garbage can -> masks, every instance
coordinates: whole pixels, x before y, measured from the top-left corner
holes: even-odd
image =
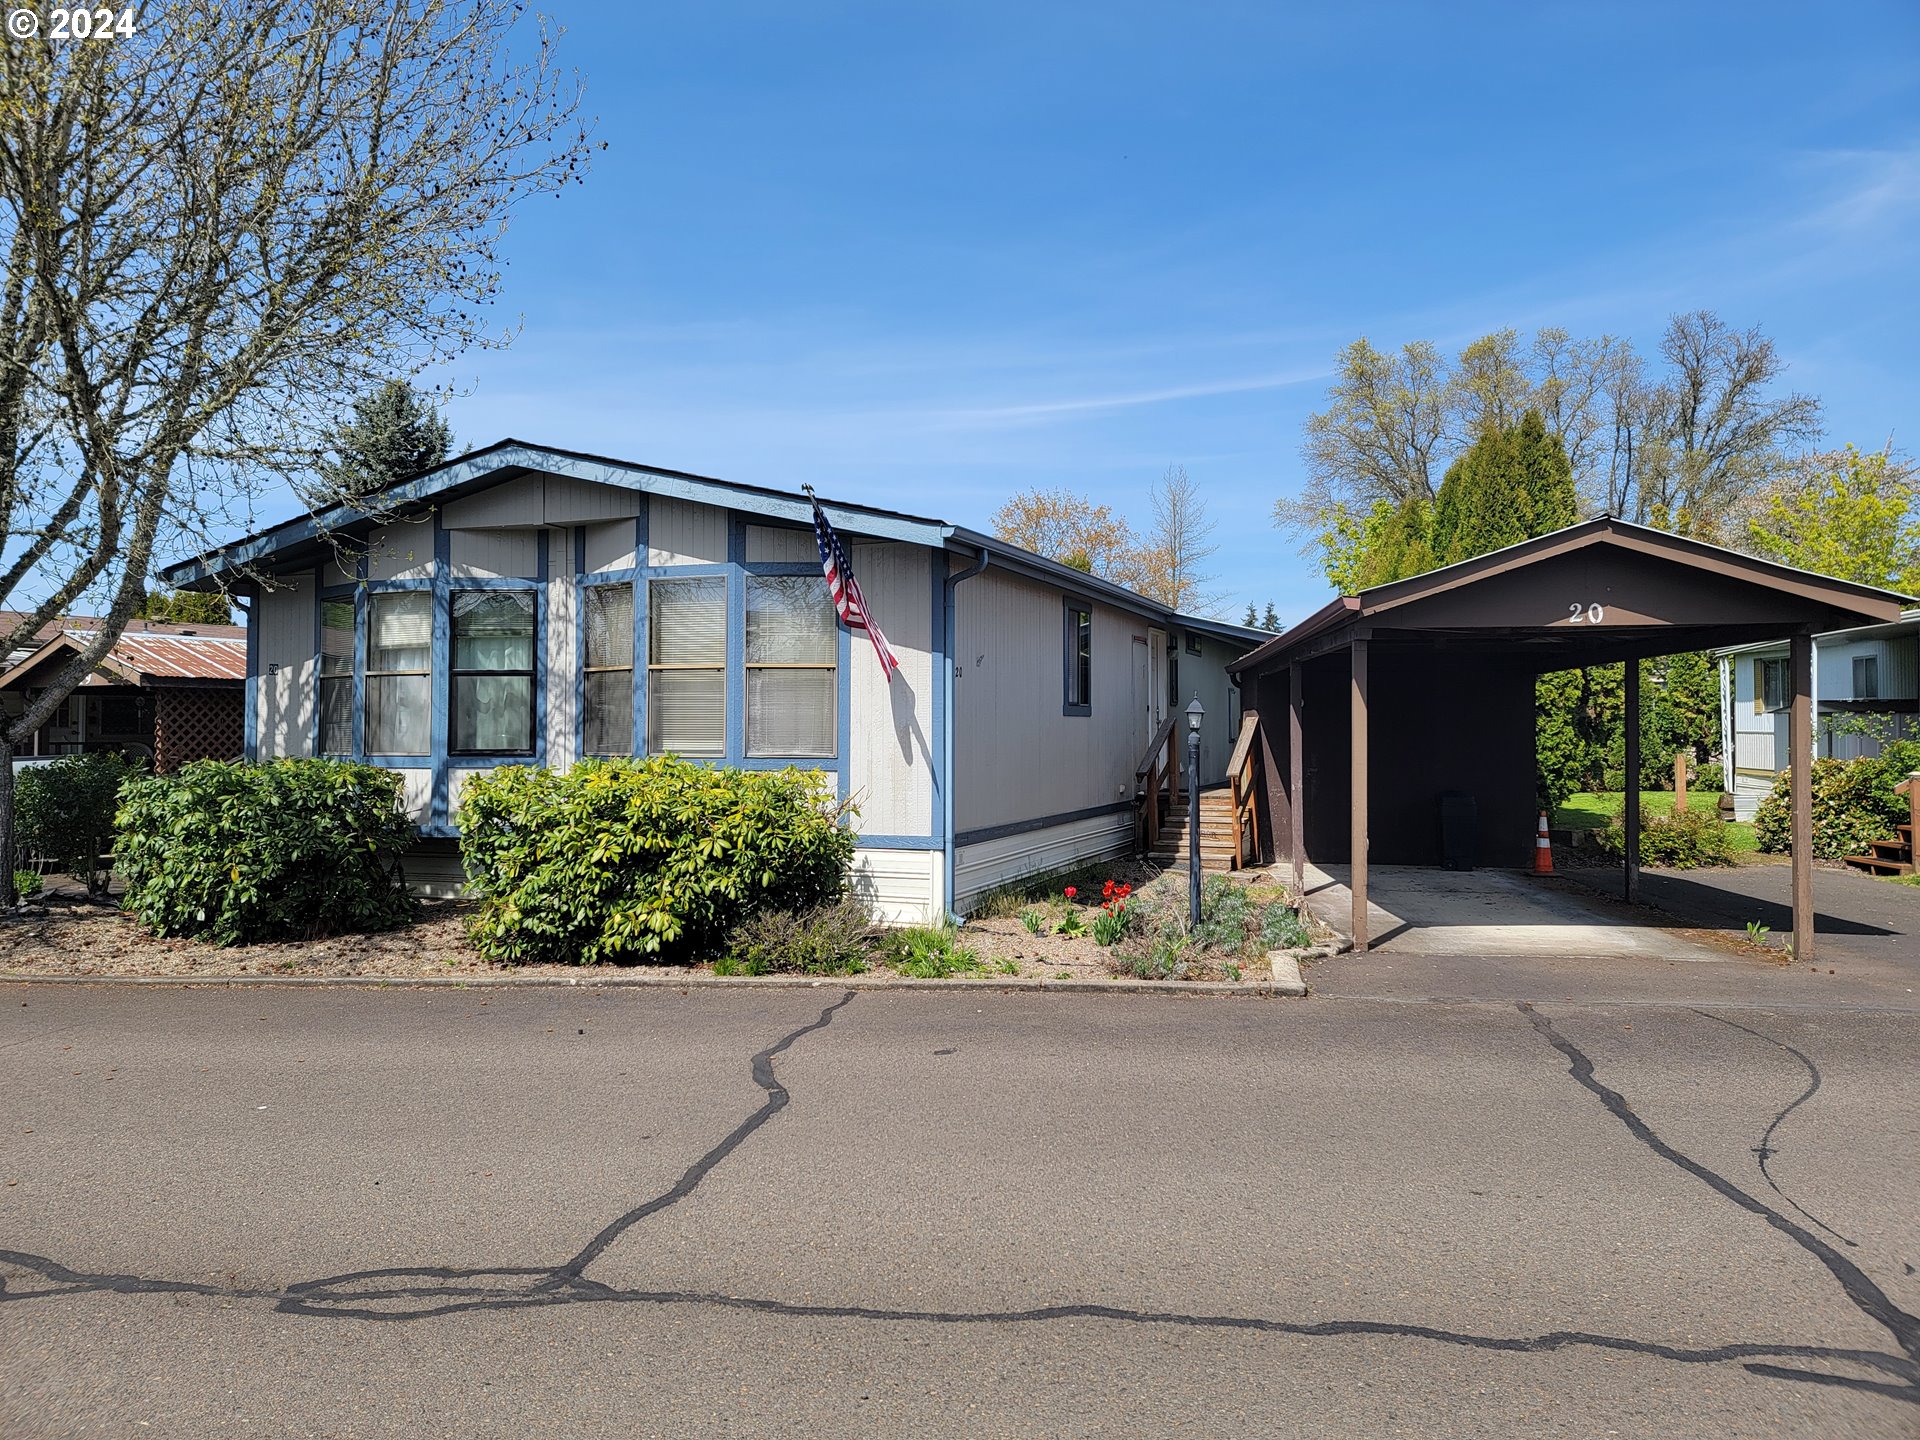
[[[1477,857],[1477,802],[1473,795],[1465,792],[1449,791],[1440,796],[1440,818],[1442,861],[1446,869],[1457,871],[1470,871],[1475,868]]]

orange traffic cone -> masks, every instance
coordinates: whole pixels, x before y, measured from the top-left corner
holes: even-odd
[[[1533,871],[1536,875],[1550,875],[1554,873],[1551,843],[1549,832],[1549,822],[1547,813],[1543,810],[1539,815]]]

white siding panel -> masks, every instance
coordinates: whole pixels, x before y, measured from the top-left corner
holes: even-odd
[[[653,496],[649,508],[649,565],[672,566],[726,563],[729,512],[721,508],[665,497]]]
[[[1122,811],[963,846],[958,851],[955,868],[956,909],[964,913],[988,892],[1022,878],[1098,859],[1131,854],[1134,842],[1134,822],[1131,812]]]
[[[395,771],[402,781],[402,803],[407,813],[414,823],[424,825],[430,820],[430,813],[433,771],[427,768],[408,768]]]
[[[403,860],[403,870],[409,891],[416,896],[441,899],[460,898],[466,894],[466,878],[457,848],[449,843],[428,842],[410,851]]]
[[[898,925],[931,923],[937,916],[940,854],[934,851],[877,849],[856,850],[852,866],[853,895],[863,902],[878,923]]]
[[[464,789],[468,781],[475,776],[490,773],[494,767],[478,767],[474,768],[449,768],[448,773],[448,818],[454,825],[458,825],[458,811]]]
[[[544,477],[529,474],[449,502],[442,507],[442,523],[445,528],[456,530],[468,529],[537,527],[545,523]]]
[[[641,492],[571,477],[554,475],[545,477],[543,520],[549,525],[567,525],[637,516],[644,502]]]
[[[586,571],[591,572],[631,568],[636,565],[637,530],[631,519],[585,525],[584,560]]]
[[[259,758],[310,757],[316,686],[315,611],[316,598],[312,575],[279,579],[270,590],[263,588],[254,605],[254,623],[259,624],[256,741]]]
[[[1224,667],[1237,653],[1220,640],[1202,638],[1200,657],[1189,653],[1182,634],[1176,667],[1177,691],[1172,709],[1182,716],[1178,727],[1183,738],[1186,732],[1185,709],[1197,697],[1205,712],[1201,729],[1200,773],[1202,786],[1224,783],[1226,767],[1236,738],[1233,727],[1237,702]],[[1185,764],[1185,748],[1181,752],[1181,764]]]
[[[860,810],[859,829],[868,834],[922,836],[933,833],[932,771],[934,685],[938,683],[932,656],[932,550],[902,543],[854,544],[849,555],[869,607],[901,666],[889,685],[865,634],[855,633],[851,643],[849,790]]]
[[[547,586],[547,687],[545,711],[546,760],[551,769],[561,770],[570,767],[577,758],[576,735],[577,672],[576,617],[577,589],[570,574],[550,579]],[[560,532],[567,537],[571,549],[570,532]]]
[[[431,524],[424,522],[396,524],[370,533],[367,563],[368,580],[382,581],[430,578],[432,573],[434,540]]]
[[[1132,797],[1135,767],[1148,735],[1133,698],[1132,638],[1147,635],[1147,622],[1097,602],[1093,608],[1091,714],[1063,716],[1064,594],[1057,588],[991,569],[957,587],[956,643],[955,824],[961,832],[1091,808]]]
[[[793,562],[819,562],[819,552],[812,530],[756,525],[747,525],[745,536],[746,561],[756,563]],[[861,583],[864,589],[866,583],[863,576]]]
[[[449,535],[450,573],[456,578],[533,578],[538,570],[538,530],[537,529],[457,530]]]

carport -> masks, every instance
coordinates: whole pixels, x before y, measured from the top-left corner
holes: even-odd
[[[1754,642],[1789,639],[1791,753],[1811,757],[1812,637],[1822,631],[1897,620],[1903,597],[1862,585],[1819,576],[1604,516],[1455,565],[1338,599],[1233,665],[1247,711],[1256,712],[1267,802],[1261,820],[1264,852],[1290,858],[1299,894],[1308,862],[1349,867],[1355,950],[1368,948],[1368,863],[1437,867],[1443,863],[1442,798],[1468,797],[1477,813],[1477,864],[1520,869],[1530,862],[1536,836],[1534,680],[1543,673]],[[1807,765],[1793,766],[1793,932],[1795,957],[1812,958],[1811,791]],[[1625,770],[1640,773],[1638,664],[1625,667]],[[1624,897],[1638,899],[1639,791],[1627,787]]]

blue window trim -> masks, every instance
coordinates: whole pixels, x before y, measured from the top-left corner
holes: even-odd
[[[835,756],[755,757],[745,754],[745,590],[748,577],[781,576],[820,577],[820,565],[812,562],[755,562],[746,560],[746,526],[761,518],[729,510],[727,520],[727,559],[723,562],[665,566],[651,564],[649,506],[643,501],[636,523],[635,565],[595,571],[585,569],[584,535],[577,531],[574,548],[575,617],[575,753],[589,759],[585,747],[584,680],[584,590],[597,585],[628,583],[634,586],[634,756],[646,756],[647,666],[650,614],[649,584],[653,581],[717,577],[726,581],[727,625],[724,754],[716,756],[684,757],[696,763],[761,771],[795,768],[819,771],[833,780],[837,800],[847,800],[851,735],[851,631],[836,620],[836,752]]]
[[[1092,651],[1092,635],[1094,607],[1091,601],[1069,595],[1062,598],[1062,715],[1070,717],[1087,717],[1091,715]],[[1074,618],[1079,613],[1086,613],[1088,626],[1088,672],[1087,695],[1082,703],[1071,702],[1073,673],[1077,658],[1075,639],[1076,624]]]

